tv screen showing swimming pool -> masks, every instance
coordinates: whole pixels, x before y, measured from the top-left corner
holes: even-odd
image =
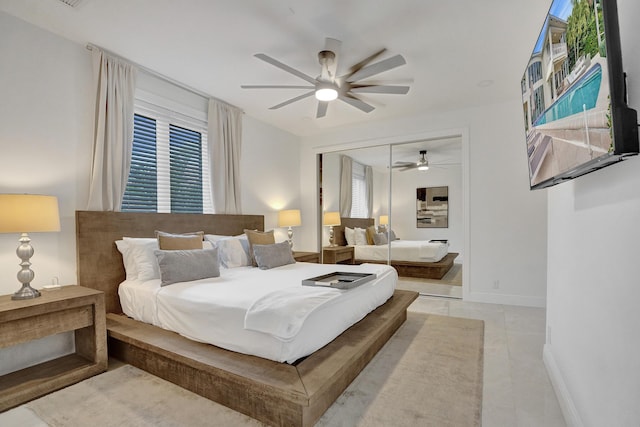
[[[622,64],[616,0],[553,0],[522,78],[521,83],[530,183],[532,189],[545,188],[618,162],[638,153],[637,115],[626,103],[626,84]]]

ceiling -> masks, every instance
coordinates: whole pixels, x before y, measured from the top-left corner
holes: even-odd
[[[454,0],[437,2],[421,0],[180,0],[81,0],[76,7],[67,6],[59,0],[0,0],[1,10],[81,44],[95,44],[169,78],[241,108],[246,114],[299,136],[315,135],[347,125],[440,111],[445,111],[518,99],[520,95],[520,80],[551,0]],[[316,53],[324,47],[326,36],[342,40],[338,72],[383,48],[387,49],[381,60],[401,53],[408,64],[368,79],[375,82],[411,85],[408,95],[363,94],[361,98],[377,108],[369,114],[339,101],[332,101],[324,118],[316,119],[316,99],[310,97],[276,110],[268,108],[306,91],[287,89],[240,89],[241,84],[305,84],[302,80],[254,57],[255,53],[264,53],[315,78],[320,70]]]

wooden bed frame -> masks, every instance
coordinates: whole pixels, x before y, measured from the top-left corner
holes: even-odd
[[[244,229],[264,230],[264,217],[256,215],[214,215],[125,213],[77,211],[76,216],[76,228],[79,284],[105,292],[109,355],[270,425],[289,426],[312,426],[374,356],[406,319],[406,309],[417,296],[416,292],[396,290],[390,299],[324,347],[295,364],[278,363],[273,361],[226,350],[210,345],[189,340],[175,333],[131,319],[122,314],[116,288],[126,278],[121,256],[113,243],[124,236],[137,237],[152,237],[155,230],[180,233],[201,230],[208,234],[241,235]]]
[[[397,270],[399,276],[406,277],[432,279],[442,279],[447,272],[452,268],[455,258],[460,254],[451,252],[446,254],[439,262],[425,262],[403,261],[392,260],[390,264]],[[334,231],[334,241],[339,246],[343,246],[347,245],[346,239],[344,233],[344,227],[354,228],[357,227],[365,229],[370,226],[375,225],[374,218],[351,218],[341,217],[341,225],[333,227]],[[372,263],[387,264],[387,262],[378,260],[355,259],[354,263],[358,264],[365,263]]]

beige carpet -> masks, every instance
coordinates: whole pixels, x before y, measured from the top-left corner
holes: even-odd
[[[408,319],[370,363],[319,420],[317,426],[477,426],[481,425],[484,323],[480,321],[409,312]],[[259,426],[259,422],[199,396],[129,365],[124,365],[25,405],[51,426],[217,426]]]

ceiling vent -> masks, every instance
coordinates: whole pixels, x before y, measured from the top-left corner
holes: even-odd
[[[57,0],[60,2],[64,4],[73,8],[75,8],[79,6],[84,0]]]

